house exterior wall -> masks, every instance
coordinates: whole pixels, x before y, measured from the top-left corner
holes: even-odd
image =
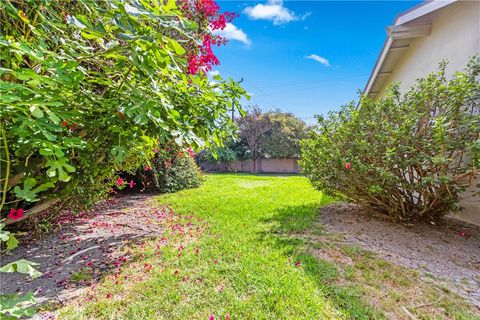
[[[395,65],[394,69],[379,92],[377,98],[382,97],[389,84],[400,81],[400,89],[404,91],[413,85],[415,80],[437,70],[439,62],[445,59],[449,62],[447,69],[447,76],[451,76],[456,72],[464,69],[470,57],[480,53],[480,1],[460,1],[439,10],[432,14],[431,20],[432,26],[431,33],[428,37],[414,39]],[[461,206],[465,208],[454,216],[461,220],[480,225],[480,196],[474,194],[479,190],[472,186],[462,196]]]
[[[447,69],[447,76],[450,76],[456,72],[464,69],[470,57],[480,53],[480,1],[460,1],[439,10],[438,12],[432,13],[432,25],[431,34],[426,37],[414,39],[410,44],[409,48],[405,50],[385,83],[379,91],[379,96],[383,96],[388,85],[394,82],[400,82],[401,91],[407,89],[413,84],[416,79],[423,77],[429,73],[437,70],[440,62],[445,59],[449,62]]]

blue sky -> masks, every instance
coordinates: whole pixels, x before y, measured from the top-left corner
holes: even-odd
[[[396,15],[419,3],[419,1],[281,1],[272,0],[268,1],[219,1],[222,10],[234,11],[241,14],[223,33],[232,40],[227,45],[214,50],[222,64],[215,69],[225,78],[231,77],[236,80],[244,79],[243,85],[253,97],[247,104],[258,104],[262,109],[267,110],[278,108],[284,111],[292,112],[309,123],[313,123],[313,114],[323,114],[357,98],[357,92],[364,87],[384,42],[386,36],[385,27],[392,24]]]

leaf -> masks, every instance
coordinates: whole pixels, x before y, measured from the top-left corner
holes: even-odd
[[[15,195],[19,198],[25,200],[29,202],[33,202],[38,201],[37,194],[46,190],[55,186],[52,182],[48,182],[41,185],[34,189],[33,188],[37,183],[37,181],[33,178],[29,178],[24,181],[24,186],[22,190],[18,185],[14,189]]]
[[[30,111],[33,116],[37,118],[43,118],[44,114],[42,110],[41,110],[39,106],[35,105],[34,105],[30,107]]]
[[[167,47],[172,50],[177,54],[179,55],[183,55],[185,53],[185,49],[176,41],[172,39],[168,38],[167,39]]]
[[[124,147],[119,145],[112,148],[111,153],[115,158],[115,159],[117,162],[121,162],[126,158],[127,154],[127,149]]]
[[[12,262],[1,267],[0,268],[0,272],[10,273],[15,272],[23,274],[27,274],[32,278],[34,279],[39,277],[43,274],[33,267],[38,265],[38,263],[33,262],[26,260],[22,259],[20,260]]]
[[[19,242],[13,234],[10,234],[7,241],[6,240],[7,250],[12,250],[18,246]]]
[[[51,158],[47,160],[46,167],[50,167],[47,170],[47,176],[52,177],[54,177],[58,175],[59,180],[64,182],[68,182],[71,178],[72,177],[68,175],[68,173],[72,173],[76,171],[75,167],[69,164],[67,158],[61,158],[57,160]]]
[[[5,224],[0,222],[0,241],[5,242],[9,239],[10,235],[10,232],[2,229],[5,227]]]
[[[35,308],[32,307],[36,302],[33,292],[29,292],[23,296],[15,293],[7,294],[0,294],[0,314],[10,316],[16,318],[32,317],[36,314]]]
[[[19,10],[18,13],[18,17],[19,15],[20,19],[26,23],[30,23],[30,21],[22,10]]]
[[[82,29],[87,28],[87,26],[74,16],[67,15],[67,23],[75,26]]]

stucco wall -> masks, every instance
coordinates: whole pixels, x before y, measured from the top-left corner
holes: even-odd
[[[432,13],[431,20],[432,25],[431,34],[427,37],[414,39],[411,43],[409,48],[403,53],[384,85],[379,91],[379,96],[383,95],[388,84],[395,82],[401,82],[400,86],[402,90],[409,88],[416,79],[423,77],[427,74],[438,69],[438,64],[444,59],[448,60],[447,75],[451,75],[455,72],[464,69],[470,57],[480,53],[480,1],[460,1]]]
[[[451,76],[456,72],[464,69],[470,57],[480,53],[480,1],[462,1],[446,7],[433,14],[431,18],[432,27],[431,34],[427,37],[415,39],[402,55],[379,93],[378,98],[383,95],[388,84],[395,82],[401,82],[400,87],[402,91],[408,89],[416,79],[423,77],[427,74],[438,69],[438,63],[444,59],[448,60],[447,76]],[[463,194],[461,204],[465,209],[457,214],[456,218],[480,225],[480,196],[472,194],[479,190],[473,187]]]
[[[256,171],[260,173],[299,173],[300,169],[298,165],[297,159],[257,159],[256,167]],[[253,160],[247,160],[245,161],[234,161],[233,163],[225,164],[218,164],[200,163],[200,167],[205,171],[218,172],[253,172]]]

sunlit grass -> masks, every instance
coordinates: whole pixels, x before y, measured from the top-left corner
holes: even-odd
[[[157,197],[157,205],[170,205],[180,216],[166,223],[165,243],[158,247],[159,239],[149,241],[143,246],[135,246],[129,249],[133,257],[117,277],[111,276],[104,281],[90,298],[65,307],[60,313],[63,318],[78,319],[208,319],[212,316],[216,319],[384,319],[390,317],[384,313],[397,298],[405,304],[405,293],[417,287],[418,275],[385,262],[355,246],[341,246],[339,236],[324,234],[317,218],[318,208],[332,200],[313,189],[302,176],[275,176],[220,174],[209,175],[203,187]],[[390,297],[373,308],[370,298],[377,298],[382,294]],[[329,252],[334,259],[317,256],[321,250]],[[184,227],[184,233],[173,231],[178,224]],[[394,284],[382,292],[382,287],[385,282]],[[336,258],[353,260],[349,266]],[[454,310],[450,314],[463,315]],[[429,299],[436,298],[434,293]]]

